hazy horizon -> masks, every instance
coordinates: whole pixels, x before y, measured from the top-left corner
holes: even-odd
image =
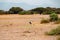
[[[24,10],[28,10],[38,7],[53,7],[60,8],[60,0],[7,0],[3,1],[5,0],[0,0],[0,6],[1,4],[0,9],[1,10],[8,10],[12,7],[20,7],[24,9]]]

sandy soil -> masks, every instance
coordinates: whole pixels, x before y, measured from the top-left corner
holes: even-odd
[[[58,24],[49,23],[45,24],[40,24],[40,20],[44,18],[49,19],[49,16],[47,15],[21,15],[15,14],[17,15],[13,14],[11,15],[0,15],[0,40],[56,40],[56,36],[49,36],[45,35],[45,32],[50,30],[54,28],[56,28],[56,26],[60,25]],[[32,23],[33,24],[29,24],[30,20]]]

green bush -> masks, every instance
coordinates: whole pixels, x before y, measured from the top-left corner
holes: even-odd
[[[46,32],[47,35],[60,35],[60,27],[59,25],[56,29],[52,29],[50,32]]]
[[[17,14],[25,15],[26,13],[26,15],[33,14],[31,11],[22,11]]]
[[[58,15],[55,13],[51,13],[50,16],[50,21],[57,21],[58,19]]]
[[[41,22],[41,24],[45,23],[49,23],[51,21],[44,19],[42,19]]]
[[[47,15],[45,14],[51,14],[53,12],[49,11],[46,11],[41,14]]]
[[[33,14],[40,14],[37,12],[33,12]]]
[[[23,15],[26,13],[23,11],[22,11],[17,14]]]

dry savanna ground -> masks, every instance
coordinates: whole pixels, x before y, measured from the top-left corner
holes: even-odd
[[[49,15],[38,15],[40,14],[32,15],[23,15],[13,14],[11,15],[0,15],[0,40],[56,40],[56,36],[49,36],[45,35],[45,32],[57,27],[59,24],[53,24],[52,22],[45,24],[40,24],[40,20],[44,18],[47,19],[49,19]],[[32,23],[33,24],[29,24],[30,20]]]

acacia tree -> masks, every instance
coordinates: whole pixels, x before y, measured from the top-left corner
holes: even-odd
[[[13,7],[9,9],[9,12],[12,14],[16,14],[20,12],[21,11],[23,11],[23,9],[19,7]]]
[[[4,10],[0,10],[0,14],[5,14],[5,11]]]
[[[41,7],[37,7],[39,8],[35,8],[30,11],[37,12],[40,14],[44,12],[45,10],[45,8]]]

